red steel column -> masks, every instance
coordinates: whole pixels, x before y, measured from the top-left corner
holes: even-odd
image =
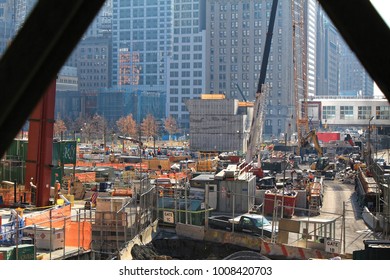
[[[48,88],[46,92],[30,116],[29,121],[28,144],[26,167],[26,175],[25,183],[27,190],[31,190],[30,182],[36,186],[36,201],[32,201],[32,203],[39,207],[45,206],[49,206],[52,160],[53,135],[54,125],[55,94],[56,88],[56,80],[54,80]]]

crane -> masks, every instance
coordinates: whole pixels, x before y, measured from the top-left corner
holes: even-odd
[[[263,121],[264,113],[264,109],[266,94],[265,80],[266,76],[266,72],[271,45],[271,43],[278,2],[278,0],[273,0],[271,10],[267,34],[263,53],[263,57],[261,66],[260,73],[254,106],[254,110],[253,115],[249,137],[247,144],[248,148],[245,161],[248,163],[252,162],[254,155],[255,157],[257,147],[261,142]],[[260,157],[258,154],[258,168],[259,166]]]
[[[118,136],[118,139],[129,141],[133,143],[137,144],[141,147],[143,146],[143,142],[135,139],[131,137],[122,136]]]
[[[298,140],[297,154],[300,155],[302,146],[301,145],[304,141],[303,135],[309,131],[309,125],[307,103],[307,77],[306,52],[304,20],[304,0],[300,0],[300,2],[295,1],[291,1],[291,11],[293,32],[292,33],[293,66],[294,88],[295,115]],[[302,108],[300,105],[300,97],[303,97]],[[301,96],[299,93],[303,92]]]

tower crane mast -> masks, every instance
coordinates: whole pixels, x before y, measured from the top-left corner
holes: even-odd
[[[306,39],[304,21],[304,5],[306,0],[291,0],[291,9],[292,25],[293,29],[292,36],[293,64],[294,94],[296,128],[298,139],[298,145],[297,154],[300,155],[303,141],[304,143],[304,137],[309,131],[308,111],[307,104],[308,93],[307,86],[307,70]],[[300,100],[303,99],[302,106],[300,106]]]

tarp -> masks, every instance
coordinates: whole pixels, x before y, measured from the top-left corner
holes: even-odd
[[[96,172],[88,172],[84,173],[76,173],[75,175],[76,179],[80,181],[81,182],[85,183],[90,182],[96,182]]]

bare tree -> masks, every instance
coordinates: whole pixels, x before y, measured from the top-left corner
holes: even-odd
[[[167,117],[169,118],[166,118],[164,123],[165,129],[169,134],[170,136],[178,132],[178,127],[176,119],[171,116]]]
[[[93,134],[92,117],[90,116],[86,116],[84,117],[80,117],[75,120],[75,126],[80,133],[81,134],[82,142],[84,139],[84,142],[89,143],[90,139],[91,141],[92,132]]]
[[[136,122],[133,117],[131,113],[130,115],[125,116],[120,118],[116,123],[117,126],[120,133],[124,135],[122,136],[128,136],[135,137],[137,134],[137,126]]]
[[[156,120],[151,114],[148,114],[144,120],[142,122],[141,126],[141,130],[144,136],[149,137],[153,137],[157,136],[158,128]]]
[[[90,123],[91,129],[91,134],[94,140],[103,140],[104,144],[106,141],[107,123],[107,121],[103,116],[96,114],[92,117],[91,125]]]
[[[93,115],[95,116],[90,116],[80,117],[75,120],[75,130],[80,131],[82,137],[87,144],[91,141],[96,140],[101,140],[105,141],[105,135],[108,127],[107,122],[105,118],[97,114]]]
[[[61,119],[57,119],[54,124],[54,135],[60,137],[62,133],[66,132],[67,130],[67,128],[64,121]]]

